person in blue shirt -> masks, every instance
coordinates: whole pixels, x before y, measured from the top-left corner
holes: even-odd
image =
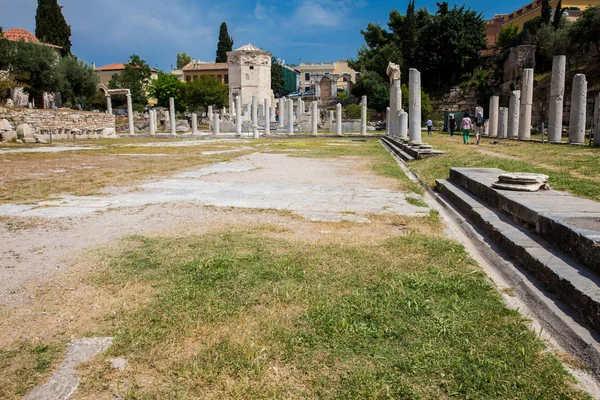
[[[427,124],[428,135],[431,135],[432,133],[432,125],[433,123],[431,119],[428,119]]]

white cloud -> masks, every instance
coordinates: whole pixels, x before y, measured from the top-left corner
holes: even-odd
[[[259,20],[266,20],[269,18],[266,7],[260,2],[257,2],[254,11],[254,16]]]
[[[335,28],[341,26],[345,18],[350,12],[350,7],[345,1],[321,0],[302,0],[295,14],[295,19],[300,23],[311,26],[319,26],[331,28]]]

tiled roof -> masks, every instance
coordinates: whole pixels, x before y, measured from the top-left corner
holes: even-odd
[[[6,31],[3,36],[7,39],[13,41],[18,41],[22,40],[26,42],[39,44],[40,42],[35,35],[24,29],[18,28],[13,28]]]
[[[217,70],[227,70],[228,68],[228,64],[226,63],[194,63],[192,62],[183,67],[183,71],[196,71]]]
[[[255,46],[250,43],[247,44],[235,50],[236,52],[239,51],[253,51],[262,52],[266,53],[266,51]]]
[[[113,64],[109,64],[101,67],[96,68],[96,71],[113,71],[122,70],[125,68],[125,64],[121,63],[117,63]]]
[[[109,64],[104,66],[98,67],[94,70],[99,71],[121,71],[125,69],[126,64],[120,63],[115,63],[113,64]],[[152,73],[153,72],[157,72],[157,70],[151,68]]]

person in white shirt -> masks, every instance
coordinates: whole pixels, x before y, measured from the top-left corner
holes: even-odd
[[[428,135],[431,135],[432,133],[432,127],[433,123],[431,119],[428,119],[427,124]]]

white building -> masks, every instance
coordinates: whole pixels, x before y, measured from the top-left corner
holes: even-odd
[[[229,81],[229,90],[230,104],[232,104],[237,94],[241,96],[242,104],[248,105],[252,103],[252,97],[256,96],[260,105],[266,99],[273,99],[273,93],[271,87],[271,60],[272,54],[249,44],[227,53],[228,59]]]

